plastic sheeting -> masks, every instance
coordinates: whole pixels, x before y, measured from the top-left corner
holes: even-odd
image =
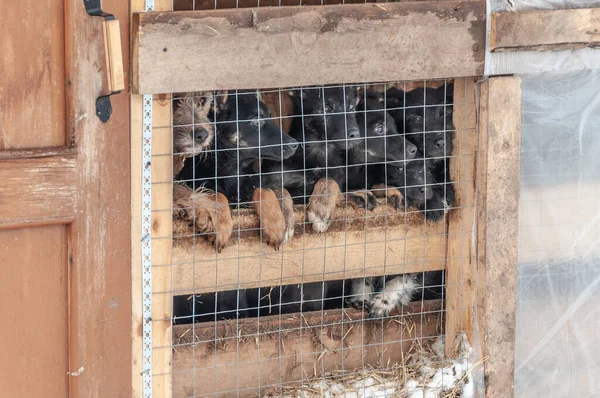
[[[548,72],[570,72],[600,68],[600,51],[596,49],[585,49],[545,52],[519,52],[493,53],[489,52],[489,43],[490,19],[488,15],[488,41],[485,64],[485,75],[526,74]],[[487,6],[488,14],[492,12],[500,12],[521,11],[535,9],[554,9],[600,7],[600,0],[487,0]]]
[[[600,396],[600,70],[569,74],[545,74],[523,77],[522,152],[522,172],[520,210],[519,275],[515,362],[515,397],[583,397]]]

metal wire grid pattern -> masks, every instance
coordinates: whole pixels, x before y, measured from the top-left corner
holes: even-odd
[[[244,334],[240,326],[240,318],[237,318],[232,321],[235,325],[236,332],[233,338],[229,339],[236,345],[236,357],[235,366],[238,371],[240,365],[251,363],[254,364],[261,363],[260,355],[258,355],[256,361],[244,361],[239,358],[240,352],[239,347],[240,341],[246,338],[255,338],[259,347],[261,339],[257,339],[257,333],[252,333]],[[227,365],[219,364],[217,362],[218,351],[216,346],[216,342],[222,340],[217,331],[217,324],[214,325],[215,331],[213,340],[207,339],[197,339],[193,338],[191,343],[184,343],[179,345],[187,345],[192,347],[192,351],[195,351],[197,346],[206,343],[212,342],[215,346],[214,353],[214,368],[231,366],[232,364]],[[300,334],[300,344],[302,347],[302,332],[306,333],[306,325],[303,325],[301,318],[297,327],[289,327],[284,330],[278,330],[267,332],[258,332],[259,337],[265,337],[268,335],[277,335],[280,340],[282,335],[288,333],[296,331]],[[237,257],[238,263],[238,275],[239,277],[243,261],[258,257],[259,262],[262,262],[263,250],[263,245],[257,242],[260,248],[260,252],[258,256],[244,256],[241,252],[238,245]],[[364,324],[366,319],[364,316],[359,319],[348,322],[342,323],[342,329],[347,328],[345,332],[349,332],[356,324]],[[264,280],[259,276],[259,280],[262,286],[275,286],[282,283],[285,279],[282,274],[279,280]],[[196,353],[194,352],[192,356],[192,362],[191,369],[184,370],[179,372],[191,372],[192,379],[196,377],[196,373],[203,370],[201,368],[197,368],[195,363]],[[190,234],[195,248],[198,245],[207,245],[200,234]],[[361,348],[363,350],[367,350],[372,347],[382,346],[384,343],[372,344],[364,341],[364,336],[363,334]],[[234,393],[238,395],[243,392],[238,380],[236,383],[236,388],[229,391],[219,391],[220,394]],[[207,260],[199,259],[194,257],[192,263],[194,267],[194,278],[202,276],[196,274],[195,266],[203,261],[209,261]],[[281,100],[283,94],[284,96],[287,90],[272,90],[271,92],[277,93],[280,99],[279,104],[280,111],[282,109]],[[428,312],[422,311],[420,315],[420,327],[423,328],[423,318],[429,314],[435,312],[440,312],[437,310]],[[279,393],[283,394],[285,384],[281,371],[280,373]],[[279,112],[278,116],[271,118],[277,120],[281,127],[286,117]],[[366,233],[364,242],[351,243],[345,240],[344,245],[346,248],[352,245],[366,245]],[[322,312],[320,325],[317,325],[321,328],[332,325],[332,323],[327,323]],[[400,320],[407,315],[403,311],[398,315],[393,316],[387,319],[393,319]],[[326,280],[331,278],[327,278],[326,264],[325,263],[321,275],[322,280]],[[154,264],[154,267],[161,266],[175,267],[181,264],[172,263],[170,264]],[[177,291],[173,291],[167,292],[154,292],[154,295],[161,294],[177,295]],[[305,383],[311,381],[310,377],[302,375],[300,382]],[[196,337],[196,325],[192,322],[191,331],[192,335]],[[321,361],[321,375],[326,374],[324,361]],[[196,315],[196,302],[194,298],[192,308],[192,313]],[[287,315],[279,313],[279,322],[284,321]],[[429,235],[424,235],[425,241],[423,247],[424,251],[428,250],[426,240]],[[366,209],[361,217],[367,218],[371,217]],[[408,341],[412,338],[405,339],[401,331],[400,342]],[[281,361],[286,359],[286,355],[279,355],[277,360]],[[381,341],[384,342],[384,329],[382,326],[381,331]],[[362,365],[363,370],[367,368],[363,354]],[[259,385],[258,390],[259,394],[263,393],[265,389]],[[344,364],[344,355],[342,355],[341,369],[345,369]],[[387,239],[384,240],[386,246],[394,242]],[[172,153],[166,154],[152,155],[155,156],[172,156]],[[342,291],[342,299],[347,298],[349,295]],[[368,86],[363,84],[363,93],[366,93]],[[236,289],[240,283],[231,285],[231,289]],[[258,314],[256,324],[259,325],[261,314]],[[281,254],[281,261],[284,261],[283,253],[286,251],[285,247]],[[381,364],[385,364],[385,356],[383,353]],[[333,247],[325,244],[325,251]],[[176,352],[178,344],[174,342],[173,347]],[[447,229],[444,227],[443,235],[447,235]],[[406,252],[405,253],[405,262],[409,263]],[[422,332],[417,339],[424,339]],[[297,239],[305,239],[306,234],[302,234],[302,238],[294,238]],[[366,263],[367,250],[364,251],[365,261]],[[307,355],[306,353],[302,354],[302,349],[301,354],[300,363],[302,363],[302,355]],[[260,379],[260,365],[258,368],[258,376]],[[217,315],[217,308],[215,307],[214,315]],[[379,322],[383,325],[384,320],[382,318]],[[236,120],[238,126],[242,120]],[[215,150],[218,157],[219,148]],[[164,211],[164,209],[156,209],[155,211]],[[256,387],[251,387],[250,390],[256,390]],[[327,240],[327,232],[323,237]],[[220,290],[225,288],[222,286],[218,286]],[[192,392],[193,396],[201,396],[195,394],[195,392]],[[469,180],[465,175],[465,182]],[[192,383],[195,388],[196,383],[195,381]],[[239,290],[237,300],[239,303]],[[237,370],[236,374],[239,378],[239,373]],[[258,268],[262,272],[262,266]],[[420,295],[424,296],[424,290]],[[473,156],[472,153],[466,156]],[[218,120],[214,124],[219,124]],[[170,129],[165,129],[165,131],[170,131]],[[242,227],[238,223],[238,228]],[[306,228],[306,223],[302,225]],[[426,229],[428,224],[424,224]],[[302,247],[299,251],[304,251]],[[344,348],[340,349],[343,353]],[[324,376],[315,378],[319,379]],[[406,88],[405,84],[402,88]],[[280,300],[281,298],[281,290],[280,292]],[[166,322],[166,319],[161,320]],[[323,349],[322,343],[321,348]],[[205,368],[204,370],[209,370]],[[387,226],[387,217],[386,224]]]
[[[240,327],[240,318],[238,317],[231,321],[225,321],[233,324],[235,332],[229,340],[236,347],[235,352],[236,354],[235,363],[224,364],[220,363],[218,357],[219,353],[216,342],[224,340],[218,334],[218,330],[219,326],[215,322],[214,327],[214,339],[196,339],[196,328],[198,327],[195,323],[191,323],[191,332],[193,337],[191,343],[179,343],[173,342],[173,350],[177,351],[178,347],[183,346],[191,346],[193,353],[191,367],[178,371],[181,373],[191,373],[193,387],[190,396],[221,395],[230,395],[235,394],[237,397],[244,393],[244,388],[240,387],[239,374],[240,365],[248,364],[257,366],[259,379],[261,378],[260,365],[261,361],[260,352],[261,339],[256,336],[265,338],[269,335],[273,335],[277,336],[282,345],[283,343],[281,339],[284,334],[295,332],[299,333],[300,339],[300,362],[302,365],[302,357],[321,353],[325,352],[322,341],[320,345],[321,350],[313,353],[305,353],[302,347],[303,341],[302,336],[307,334],[309,330],[305,317],[301,311],[297,327],[289,327],[284,330],[281,329],[272,331],[262,331],[259,329],[261,316],[259,313],[256,319],[257,328],[257,332],[244,334],[243,330]],[[213,366],[215,370],[214,383],[217,384],[216,368],[221,367],[226,369],[234,366],[236,375],[236,389],[222,390],[213,394],[196,394],[196,382],[195,378],[206,376],[201,372],[210,370],[207,366],[203,369],[196,366],[196,351],[199,346],[206,343],[214,345],[213,355],[214,359]],[[381,338],[381,343],[376,343],[366,342],[364,333],[361,336],[362,341],[360,347],[361,350],[361,369],[357,373],[364,372],[367,368],[364,351],[374,347],[377,349],[384,347],[384,322],[404,322],[407,315],[402,306],[400,314],[376,321],[381,323],[382,327],[380,332]],[[261,286],[276,286],[284,282],[283,267],[279,279],[262,279],[262,259],[265,254],[261,242],[257,242],[260,248],[259,256],[253,255],[245,255],[240,251],[239,246],[237,251],[238,271],[238,279],[244,262],[258,258],[260,264],[259,270],[260,274],[258,279],[261,283]],[[287,5],[284,1],[278,0],[276,4],[268,4],[263,1],[262,3],[258,0],[256,4],[240,4],[240,0],[235,0],[235,4],[226,4],[226,1],[211,0],[201,5],[198,4],[198,0],[192,0],[192,9],[227,8],[244,6]],[[240,341],[248,338],[256,339],[256,343],[258,347],[256,360],[241,360],[240,355]],[[416,337],[405,336],[403,330],[400,331],[400,338],[395,342],[409,342],[412,340],[422,340],[426,338],[423,333],[423,321],[425,317],[431,314],[441,314],[440,310],[436,309],[427,311],[423,307],[419,314],[420,318],[418,324],[420,328],[420,332]],[[283,372],[279,371],[279,382],[274,390],[272,385],[267,388],[260,385],[247,388],[248,391],[257,392],[261,396],[265,391],[278,391],[281,396],[285,391],[286,382],[283,379]],[[364,315],[358,319],[355,319],[350,322],[346,319],[341,325],[342,329],[342,333],[344,337],[357,325],[365,325],[366,319]],[[151,281],[150,277],[150,285],[144,278],[144,292],[145,296],[144,305],[151,305],[151,295],[166,294],[170,296],[168,297],[177,295],[177,291],[161,292],[154,291],[150,296],[146,295],[147,288],[152,292]],[[144,369],[145,373],[144,378],[145,388],[144,390],[145,396],[152,396],[151,385],[148,380],[151,376],[151,371],[146,365],[148,360],[146,356],[146,351],[144,351]],[[323,359],[320,363],[321,371],[318,377],[316,369],[313,378],[307,375],[302,374],[299,381],[304,384],[313,380],[321,380],[325,375],[325,362]],[[282,104],[281,99],[286,90],[277,89],[279,90],[271,90],[279,96],[279,115],[271,118],[279,122],[279,126],[283,125],[285,119],[289,117],[282,114]],[[346,250],[353,245],[366,245],[367,241],[366,224],[365,225],[365,237],[364,242],[349,242],[346,233],[344,244],[336,246],[339,248],[340,246]],[[189,236],[193,241],[194,249],[198,245],[207,245],[201,234],[193,233]],[[196,266],[206,260],[198,258],[194,256],[192,260],[193,270],[193,279],[200,278],[203,276],[196,273]],[[322,310],[320,323],[316,326],[322,330],[325,326],[330,326],[338,322],[328,321],[326,323],[324,313]],[[386,232],[383,242],[387,251],[388,245],[394,242],[387,237],[387,217],[384,217],[385,221],[384,225]],[[189,9],[190,7],[183,2],[174,0],[174,10],[181,9]],[[344,357],[343,353],[345,349],[342,345],[341,350],[342,353],[340,366],[344,371],[345,376],[353,372],[351,371],[345,371]],[[171,264],[153,264],[153,268],[160,267],[175,267],[182,264],[171,261]],[[292,355],[281,355],[281,350],[279,350],[278,360],[281,368],[283,360],[297,355],[296,353]],[[335,245],[327,244],[327,232],[324,235],[324,251],[335,249]],[[328,280],[325,261],[327,257],[325,254],[324,259],[323,270],[321,274],[321,280]],[[144,172],[150,173],[151,160],[149,163],[144,157]],[[404,264],[410,264],[410,260],[406,252],[406,241],[404,241]],[[427,252],[427,238],[433,236],[430,234],[424,234],[424,238],[423,251]],[[306,244],[306,229],[307,223],[302,223],[303,231],[302,238],[294,238],[297,239],[303,239]],[[460,181],[460,184],[472,183],[472,177],[464,175],[464,181]],[[279,313],[278,317],[280,325],[289,315]],[[144,144],[144,152],[150,145],[150,140],[148,142],[145,129]],[[146,329],[146,321],[144,327],[144,337],[151,340],[152,336],[147,334],[147,330],[151,332],[151,328]],[[193,296],[192,314],[196,315],[196,298]],[[385,367],[385,353],[381,353],[380,366]],[[373,218],[367,210],[360,216],[365,219]],[[153,0],[147,0],[147,10],[151,12],[153,4]],[[342,300],[349,296],[342,289]],[[473,157],[474,153],[468,154],[463,153],[461,156],[468,157]],[[448,232],[445,226],[441,235],[447,236]],[[284,262],[284,254],[286,248],[281,253],[281,261]],[[172,154],[158,154],[153,156],[172,156]],[[144,194],[151,195],[151,187],[149,194],[144,185]],[[232,289],[239,287],[239,284],[230,284]],[[469,130],[465,125],[462,129],[465,134]],[[367,262],[367,252],[365,249],[364,253],[365,263]],[[305,253],[305,247],[296,250]],[[424,299],[424,290],[421,290],[421,299]],[[444,298],[442,294],[442,310],[444,307]],[[216,315],[218,311],[215,302],[215,307],[214,314]],[[411,212],[405,205],[404,212]],[[150,320],[145,311],[144,314],[145,319]],[[164,211],[164,209],[154,209],[151,211]],[[240,299],[238,289],[237,300],[238,304]],[[162,319],[159,321],[173,321],[170,319]],[[241,229],[240,222],[238,218],[238,229]],[[236,120],[237,125],[244,120]],[[215,150],[218,158],[219,148]],[[442,321],[441,316],[439,317],[440,327]],[[172,368],[173,377],[177,376]],[[364,94],[368,85],[364,85]],[[427,224],[424,224],[425,231],[427,231]],[[406,92],[406,85],[403,86],[404,92]],[[145,339],[143,347],[147,347]],[[221,325],[221,330],[224,321],[220,321]],[[321,0],[320,3],[322,5],[326,3]],[[224,288],[222,285],[218,287],[222,290]],[[302,276],[310,276],[303,273],[302,271]],[[288,384],[296,382],[295,380],[287,383]],[[151,113],[152,106],[148,107]],[[152,130],[148,131],[151,137]],[[147,239],[146,232],[143,236]],[[300,0],[300,6],[304,3]],[[215,122],[215,128],[219,121]],[[153,184],[157,184],[161,182],[153,182]],[[476,135],[472,134],[473,140]],[[351,219],[347,219],[344,221],[351,221]],[[386,262],[384,269],[388,266]],[[463,209],[469,206],[462,206]],[[304,268],[304,261],[301,267]],[[149,247],[150,241],[148,245],[143,247]],[[215,392],[219,389],[215,387]],[[145,255],[144,260],[148,259]],[[145,272],[144,277],[148,276]],[[305,5],[310,3],[304,2]],[[333,3],[341,3],[337,1]],[[145,212],[145,216],[149,215]],[[280,292],[280,300],[281,298],[281,290]],[[319,5],[319,2],[314,3]],[[143,177],[146,178],[146,173]],[[405,229],[408,226],[404,225]],[[260,230],[254,227],[255,230]],[[317,365],[315,363],[315,370]]]

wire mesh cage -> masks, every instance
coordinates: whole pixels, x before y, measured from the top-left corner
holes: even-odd
[[[462,299],[473,284],[465,280],[473,273],[468,245],[472,235],[476,133],[473,79],[431,81],[185,93],[153,97],[152,169],[164,166],[167,170],[152,172],[152,219],[162,219],[165,224],[152,226],[152,275],[153,385],[172,382],[173,396],[252,395],[293,396],[325,388],[349,392],[363,390],[458,392],[466,377],[468,337],[473,325],[462,323],[473,310],[473,303]],[[459,357],[446,355],[443,343],[463,347]]]
[[[219,396],[403,396],[459,396],[470,383],[475,285],[475,270],[471,245],[474,231],[475,171],[477,140],[475,78],[418,81],[342,84],[261,89],[206,91],[146,96],[145,131],[148,177],[147,193],[151,217],[146,219],[151,253],[145,258],[148,275],[144,358],[146,365],[145,387],[159,395],[182,397]],[[175,1],[173,11],[301,4],[268,3]]]

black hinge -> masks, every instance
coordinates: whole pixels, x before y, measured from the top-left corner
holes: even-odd
[[[96,100],[96,114],[102,122],[106,123],[110,118],[111,113],[112,115],[112,108],[110,100],[110,96],[116,94],[120,93],[120,91],[111,91],[111,93],[107,95],[99,96]],[[101,0],[84,0],[84,4],[87,12],[90,16],[95,16],[102,17],[106,20],[114,20],[115,18],[113,14],[107,13],[102,10],[101,4]]]

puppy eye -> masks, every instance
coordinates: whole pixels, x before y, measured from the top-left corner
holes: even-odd
[[[376,134],[381,134],[383,131],[383,127],[381,126],[376,126],[374,130]]]
[[[200,99],[200,103],[203,107],[205,105],[207,100],[206,99],[205,97],[201,97]]]
[[[405,171],[404,170],[404,167],[400,167],[397,169],[401,172]]]
[[[417,122],[422,122],[423,120],[422,116],[418,115],[415,115],[413,118],[414,121]]]
[[[250,123],[251,125],[256,126],[262,125],[263,121],[262,120],[254,119],[255,120],[251,120]]]

